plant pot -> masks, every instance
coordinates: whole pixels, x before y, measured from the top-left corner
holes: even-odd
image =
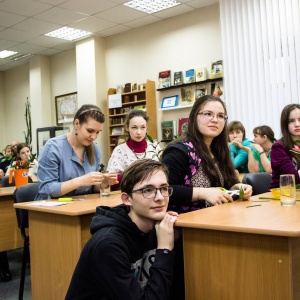
[[[15,185],[17,187],[28,184],[28,175],[29,169],[11,169],[9,175],[9,183],[12,183],[12,177],[14,173]]]

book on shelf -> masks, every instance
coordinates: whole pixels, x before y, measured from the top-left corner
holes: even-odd
[[[174,76],[173,74],[174,80],[174,86],[178,85],[182,85],[183,83],[183,76],[182,71],[181,71],[174,72]]]
[[[197,100],[201,97],[205,95],[207,95],[207,90],[206,85],[196,85],[195,88],[195,100]]]
[[[179,118],[178,123],[178,135],[180,135],[185,132],[187,131],[188,125],[188,118],[186,117],[184,118]]]
[[[223,76],[223,64],[222,60],[220,60],[212,63],[211,72],[211,77],[212,79],[217,78],[222,78]]]
[[[186,71],[185,74],[185,83],[188,84],[186,83],[191,83],[195,82],[195,69],[190,69]]]
[[[198,69],[197,67],[195,74],[196,72],[195,77],[196,77],[195,80],[196,82],[203,81],[207,79],[207,75],[206,68],[204,67],[199,67]]]
[[[159,72],[158,82],[158,86],[159,90],[161,88],[166,88],[171,86],[171,70],[165,70],[167,71],[163,71]]]
[[[192,86],[188,86],[186,87],[182,87],[181,90],[181,101],[180,105],[184,106],[185,105],[189,105],[193,104],[194,100],[193,92],[194,90]]]
[[[171,141],[174,139],[174,135],[176,135],[177,131],[176,124],[177,124],[176,120],[171,120],[173,121],[165,121],[161,122],[161,126],[162,142],[167,141]]]
[[[124,86],[124,93],[132,92],[131,91],[131,83],[126,83]]]

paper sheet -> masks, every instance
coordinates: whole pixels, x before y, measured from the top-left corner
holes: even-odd
[[[27,205],[30,206],[44,206],[48,207],[59,206],[71,203],[69,202],[56,202],[40,201],[34,201],[31,203]]]

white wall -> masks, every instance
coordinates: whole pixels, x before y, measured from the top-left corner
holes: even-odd
[[[105,39],[105,56],[106,78],[100,79],[99,85],[102,91],[120,84],[131,82],[143,83],[148,79],[157,81],[159,71],[170,69],[171,72],[204,66],[209,69],[212,61],[222,59],[221,36],[219,10],[219,5],[213,5],[208,7],[159,22],[110,37]],[[25,125],[24,112],[24,104],[29,93],[29,74],[28,64],[4,73],[5,80],[4,93],[5,98],[4,105],[5,115],[4,119],[9,129],[5,131],[4,145],[14,139],[22,139],[22,132]],[[77,91],[76,60],[75,48],[73,49],[50,57],[51,103],[51,115],[52,125],[56,125],[55,110],[55,96]],[[188,115],[189,108],[182,111],[164,112],[158,112],[158,131],[160,139],[160,120],[177,119]],[[157,106],[159,109],[161,97],[179,92],[174,90],[167,93],[157,93]],[[10,117],[16,114],[13,110],[19,106],[17,123]],[[100,142],[100,147],[107,147],[106,143]],[[0,106],[1,104],[1,84],[0,86]],[[108,160],[107,154],[103,162]],[[103,105],[101,96],[100,105]],[[104,132],[103,137],[108,133]],[[106,125],[104,130],[108,130]]]
[[[5,121],[4,118],[5,113],[4,110],[4,73],[2,72],[0,72],[0,126],[1,130],[0,139],[0,151],[1,153],[4,147],[5,147],[4,130]]]
[[[5,72],[4,75],[4,112],[5,130],[2,130],[1,135],[5,136],[3,137],[4,142],[1,147],[9,143],[14,140],[17,140],[21,142],[25,140],[23,131],[26,131],[25,112],[25,103],[28,96],[29,98],[29,65],[25,64]]]
[[[57,96],[74,92],[77,92],[76,64],[76,55],[75,48],[50,57],[50,67],[51,89],[51,97],[52,101],[51,105],[52,117],[52,126],[56,125],[55,100],[55,96]]]
[[[108,87],[115,87],[120,84],[124,84],[127,82],[136,83],[143,83],[148,79],[157,81],[159,71],[167,70],[176,71],[184,71],[188,69],[203,66],[210,68],[212,61],[222,59],[221,36],[219,10],[219,5],[214,5],[201,9],[159,22],[110,37],[106,38],[106,54],[107,76]],[[179,117],[184,117],[188,116],[190,109],[158,112],[157,128],[158,130],[158,138],[161,139],[160,130],[160,124],[161,120],[178,120]],[[178,94],[180,90],[172,90],[167,92],[157,92],[157,108],[159,108],[163,97]]]

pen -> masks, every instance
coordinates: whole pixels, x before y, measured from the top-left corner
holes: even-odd
[[[257,204],[255,205],[248,206],[245,208],[249,208],[257,206],[261,206],[261,204]]]

